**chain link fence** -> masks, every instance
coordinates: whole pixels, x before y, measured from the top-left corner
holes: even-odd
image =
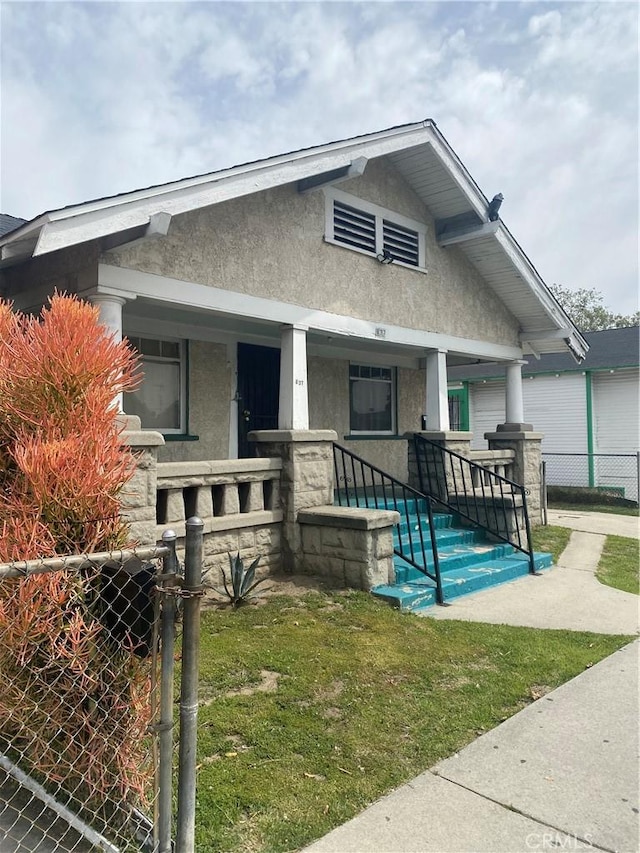
[[[594,503],[599,495],[619,498],[637,503],[640,490],[640,454],[568,453],[542,453],[547,488],[560,487],[583,490],[586,496],[592,495]]]
[[[175,756],[177,696],[174,689],[175,639],[179,613],[183,616],[180,729],[189,747],[196,742],[194,704],[184,690],[184,670],[197,673],[202,521],[192,518],[188,524],[184,577],[175,552],[176,535],[167,531],[160,547],[0,564],[0,853],[82,853],[101,850],[110,853],[194,853],[195,760],[179,746],[179,758]],[[178,816],[173,810],[178,791]],[[185,649],[185,631],[191,639]]]

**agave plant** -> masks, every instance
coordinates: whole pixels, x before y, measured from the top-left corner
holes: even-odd
[[[223,568],[222,571],[224,591],[234,609],[236,609],[255,597],[252,592],[267,578],[255,579],[256,568],[261,557],[256,558],[246,570],[243,561],[238,552],[234,558],[229,552],[230,574],[228,579]],[[223,594],[221,590],[216,590],[219,594]]]

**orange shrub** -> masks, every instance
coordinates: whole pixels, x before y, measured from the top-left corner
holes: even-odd
[[[135,469],[133,455],[120,443],[116,396],[138,382],[136,355],[125,343],[116,342],[99,323],[97,309],[77,298],[55,294],[38,318],[16,315],[7,303],[0,301],[0,562],[121,548],[127,543],[128,529],[119,516],[119,495]],[[0,582],[0,733],[29,767],[79,797],[99,802],[139,801],[148,780],[145,768],[143,741],[149,716],[150,664],[114,642],[94,612],[99,574],[90,577],[62,571]]]

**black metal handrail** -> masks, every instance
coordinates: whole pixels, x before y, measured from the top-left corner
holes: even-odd
[[[373,465],[339,444],[334,443],[335,497],[339,506],[353,506],[365,508],[393,509],[399,513],[406,523],[407,533],[406,544],[399,532],[394,552],[419,571],[434,581],[436,589],[436,603],[444,604],[440,570],[432,508],[425,495]],[[425,520],[428,524],[433,567],[428,567],[424,525]],[[413,524],[410,515],[410,500],[415,505]]]
[[[532,544],[530,523],[524,486],[506,478],[441,445],[415,433],[413,438],[418,475],[421,491],[432,500],[483,529],[496,538],[507,543],[528,556],[530,573],[536,574]]]

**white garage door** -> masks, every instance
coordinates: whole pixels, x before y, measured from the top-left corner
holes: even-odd
[[[594,453],[599,454],[616,454],[612,456],[595,456],[596,485],[613,487],[624,494],[625,498],[638,500],[637,460],[635,455],[638,451],[640,425],[639,406],[638,369],[611,373],[598,373],[593,375]]]

